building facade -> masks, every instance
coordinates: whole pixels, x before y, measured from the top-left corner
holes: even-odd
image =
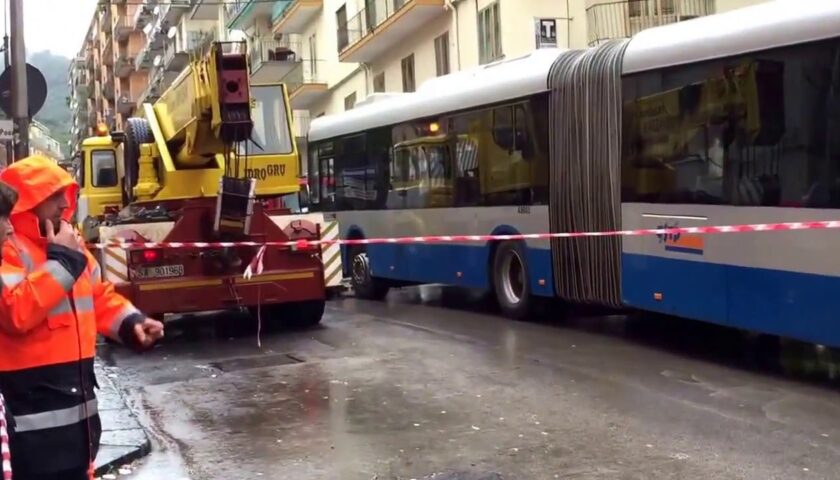
[[[248,40],[252,83],[284,82],[288,87],[294,112],[296,137],[304,138],[311,118],[351,109],[372,95],[412,91],[431,78],[526,54],[540,47],[585,48],[612,39],[629,37],[643,29],[738,8],[768,0],[263,0],[169,0],[165,2],[113,0],[111,7],[102,7],[92,21],[89,36],[75,65],[83,64],[85,73],[71,70],[71,84],[79,86],[74,98],[74,126],[88,133],[96,121],[106,121],[119,129],[142,102],[155,100],[188,63],[189,53],[214,40],[243,39]]]
[[[63,161],[64,157],[61,151],[61,145],[59,141],[52,137],[49,128],[37,121],[31,120],[29,128],[29,147],[31,155],[40,155],[49,158],[58,163]]]

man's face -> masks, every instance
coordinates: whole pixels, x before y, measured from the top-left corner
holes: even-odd
[[[60,226],[63,213],[69,206],[66,198],[64,189],[57,192],[36,206],[33,211],[38,218],[42,233],[46,233],[45,224],[45,220],[51,220],[57,233]]]

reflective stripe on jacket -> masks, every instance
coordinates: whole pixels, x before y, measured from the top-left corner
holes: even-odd
[[[96,383],[93,367],[97,332],[118,341],[132,342],[132,326],[145,318],[131,303],[115,292],[112,285],[101,280],[98,264],[89,252],[79,252],[46,242],[32,208],[64,188],[69,207],[64,213],[68,220],[74,209],[77,186],[69,174],[52,162],[41,157],[30,157],[13,164],[0,174],[0,180],[17,189],[20,199],[10,218],[15,233],[3,247],[0,273],[0,388],[4,393],[11,418],[11,442],[13,466],[17,473],[45,473],[87,466],[97,451],[100,429],[94,390]]]

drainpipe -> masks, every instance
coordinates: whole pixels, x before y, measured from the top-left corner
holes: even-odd
[[[453,0],[445,0],[446,8],[452,10],[454,13],[455,26],[454,30],[456,49],[457,72],[461,70],[460,40],[459,31],[459,19],[457,6],[454,4]]]
[[[365,78],[365,100],[370,94],[372,89],[371,88],[372,79],[371,78],[371,66],[367,63],[361,63],[364,72]]]

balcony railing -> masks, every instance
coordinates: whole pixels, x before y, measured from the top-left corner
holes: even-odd
[[[138,5],[135,11],[132,19],[134,28],[139,29],[144,28],[149,21],[153,19],[153,11],[151,7],[147,5]]]
[[[296,90],[305,85],[312,84],[319,84],[326,83],[324,72],[327,68],[326,62],[322,60],[303,59],[300,64],[292,71],[287,74],[282,80],[288,87],[289,93],[293,95]]]
[[[253,0],[233,0],[232,2],[226,3],[224,7],[225,9],[226,19],[229,25],[234,22],[237,18],[245,9],[251,2]]]
[[[118,41],[122,41],[126,40],[134,29],[135,20],[124,13],[121,13],[116,16],[114,26],[114,35]]]
[[[620,0],[597,3],[587,8],[587,20],[588,42],[591,47],[606,41],[621,38],[628,38],[645,29],[678,22],[715,13],[715,0]]]
[[[269,39],[271,38],[255,39],[250,46],[250,58],[252,67],[255,68],[261,64],[267,62],[295,62],[300,61],[302,43],[298,36],[292,36],[279,40]]]
[[[338,25],[338,52],[342,51],[358,42],[374,29],[396,13],[407,4],[411,0],[368,0],[365,8],[363,8],[343,25]]]

